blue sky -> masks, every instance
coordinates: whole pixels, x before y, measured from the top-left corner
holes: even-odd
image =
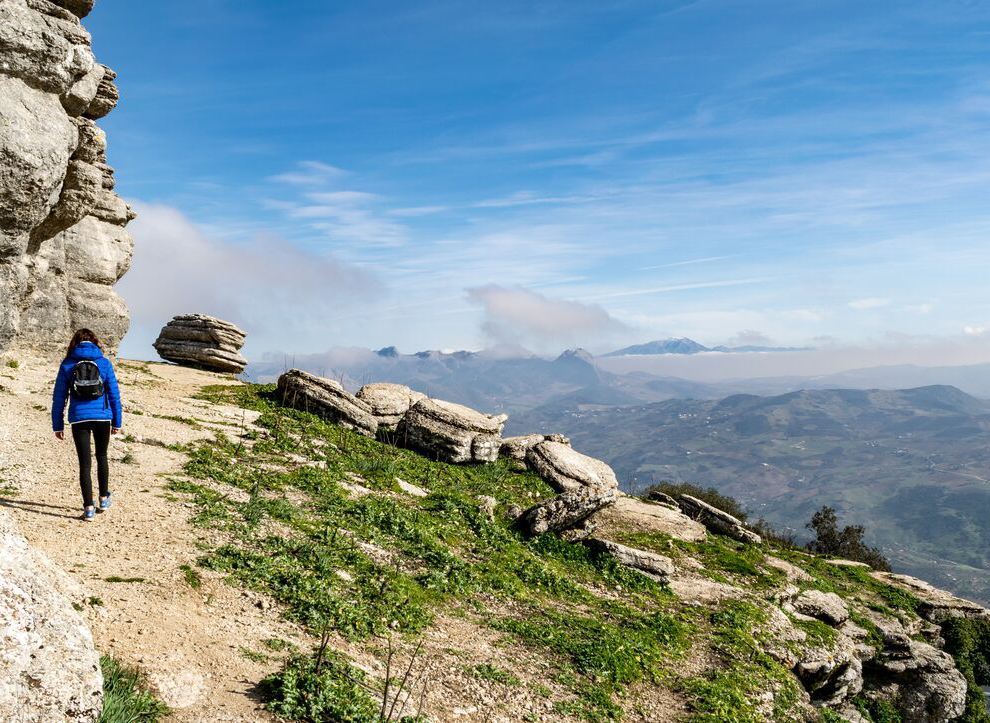
[[[513,343],[546,352],[577,344],[596,350],[667,336],[690,336],[700,341],[897,347],[949,339],[987,351],[990,206],[990,3],[977,0],[926,2],[464,2],[268,2],[260,0],[173,0],[155,3],[99,0],[87,24],[99,59],[119,71],[120,106],[104,120],[120,192],[137,207],[135,267],[119,286],[135,315],[124,353],[141,356],[159,326],[173,314],[199,310],[233,319],[250,331],[248,353],[321,351],[330,347],[471,348]]]

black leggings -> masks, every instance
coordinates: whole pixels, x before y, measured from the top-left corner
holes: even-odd
[[[88,421],[72,424],[72,434],[79,461],[79,476],[84,506],[94,506],[92,493],[90,432],[95,442],[95,451],[97,462],[97,473],[100,497],[105,497],[109,496],[109,470],[107,454],[111,432],[111,421]]]

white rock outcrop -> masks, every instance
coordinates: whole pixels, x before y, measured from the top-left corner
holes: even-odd
[[[303,411],[312,413],[369,437],[374,437],[377,432],[378,423],[369,405],[348,392],[336,381],[319,377],[297,369],[292,369],[279,377],[277,384],[279,397],[284,405]]]
[[[93,0],[0,0],[0,353],[19,348],[55,353],[64,346],[73,330],[89,326],[114,350],[129,326],[129,313],[112,287],[130,267],[134,243],[124,228],[135,215],[114,191],[113,169],[107,165],[105,135],[94,123],[115,107],[119,95],[113,81],[116,73],[95,61],[89,34],[78,20],[92,8]]]
[[[371,383],[361,387],[355,396],[367,404],[380,425],[396,426],[412,406],[421,400],[427,398],[425,394],[413,390],[406,385],[390,383]]]
[[[7,512],[0,507],[0,720],[15,720],[19,723],[91,723],[99,719],[102,708],[102,673],[92,634],[68,597],[60,590],[59,579],[63,574],[42,553],[30,547]]]
[[[618,486],[618,481],[612,469],[605,462],[580,453],[564,443],[553,441],[544,441],[527,448],[526,456],[527,464],[552,487],[561,493],[588,487],[616,490]]]
[[[247,366],[247,360],[239,353],[247,334],[233,324],[213,317],[200,314],[177,315],[163,327],[153,346],[163,359],[182,365],[225,373],[239,374]]]
[[[434,459],[452,463],[493,462],[497,459],[501,444],[501,434],[507,415],[487,415],[462,405],[440,400],[426,398],[415,403],[403,417],[397,429],[397,441]]]

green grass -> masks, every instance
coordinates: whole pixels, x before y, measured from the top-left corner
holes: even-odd
[[[15,369],[19,368],[19,361],[15,359],[10,359],[5,362],[5,366],[8,368]]]
[[[193,589],[199,589],[202,584],[201,578],[197,571],[187,564],[182,564],[179,569],[182,571],[185,582]]]
[[[137,670],[122,665],[109,656],[103,656],[100,661],[104,679],[103,690],[103,710],[98,723],[154,723],[170,713],[169,708],[150,694],[141,689],[142,683],[141,677]]]
[[[479,679],[513,687],[521,685],[518,677],[510,672],[489,664],[479,664],[470,669],[471,674],[475,677]]]
[[[113,575],[115,576],[109,576],[104,578],[105,581],[111,583],[142,583],[146,581],[144,577],[124,577]]]

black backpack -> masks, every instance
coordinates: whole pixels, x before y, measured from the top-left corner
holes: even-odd
[[[87,360],[81,360],[74,366],[71,373],[70,390],[75,397],[82,400],[93,400],[101,398],[104,394],[104,386],[99,367],[95,362]]]

